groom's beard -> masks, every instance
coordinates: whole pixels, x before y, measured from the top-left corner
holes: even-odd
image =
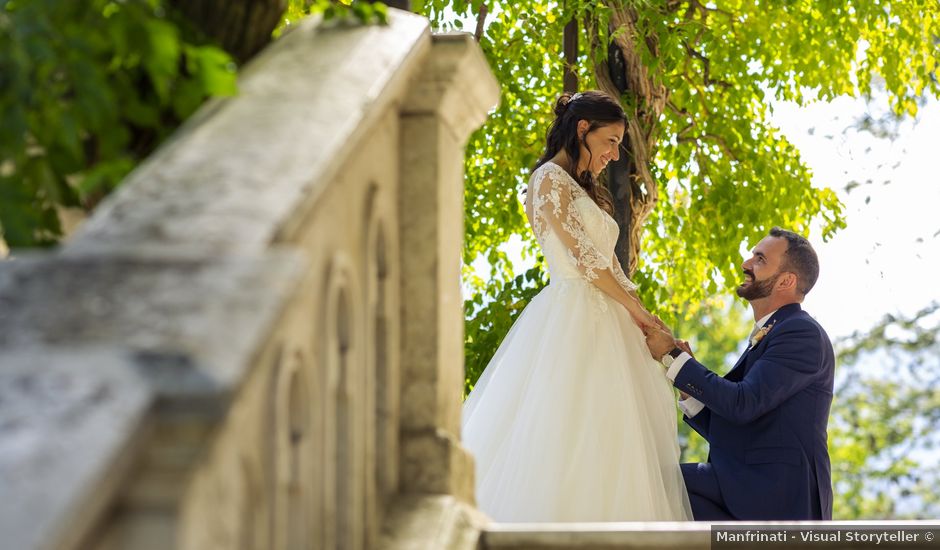
[[[736,289],[736,293],[742,298],[750,302],[759,299],[764,298],[770,295],[775,284],[782,273],[780,272],[769,278],[762,281],[757,281],[752,272],[746,271],[747,274],[751,275],[753,282],[747,286],[740,286]]]

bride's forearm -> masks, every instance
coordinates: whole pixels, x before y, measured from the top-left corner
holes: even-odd
[[[624,304],[627,309],[636,314],[641,315],[652,316],[643,303],[639,298],[634,291],[626,291],[630,299],[629,305]]]
[[[645,306],[634,289],[630,289],[632,290],[627,290],[628,295],[632,297],[645,311]]]
[[[598,273],[598,277],[593,282],[593,284],[626,308],[632,315],[649,315],[639,298],[633,290],[628,291],[619,283],[611,270],[608,269]]]

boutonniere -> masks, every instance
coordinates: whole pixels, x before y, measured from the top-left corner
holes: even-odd
[[[750,346],[753,348],[768,334],[775,324],[776,320],[773,321],[773,322],[763,327],[756,333],[751,337],[750,342]]]

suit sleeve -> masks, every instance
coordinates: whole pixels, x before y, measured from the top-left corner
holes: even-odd
[[[779,406],[783,402],[811,384],[823,370],[823,345],[821,331],[810,321],[801,319],[780,324],[776,332],[768,336],[767,349],[754,363],[741,381],[730,381],[713,372],[694,359],[687,361],[675,378],[674,386],[691,395],[705,404],[709,411],[737,424],[748,423]]]

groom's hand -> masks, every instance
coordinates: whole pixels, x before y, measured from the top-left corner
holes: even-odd
[[[667,331],[660,329],[654,329],[649,331],[646,337],[646,342],[652,357],[659,362],[663,356],[676,347],[676,342],[672,334]]]

